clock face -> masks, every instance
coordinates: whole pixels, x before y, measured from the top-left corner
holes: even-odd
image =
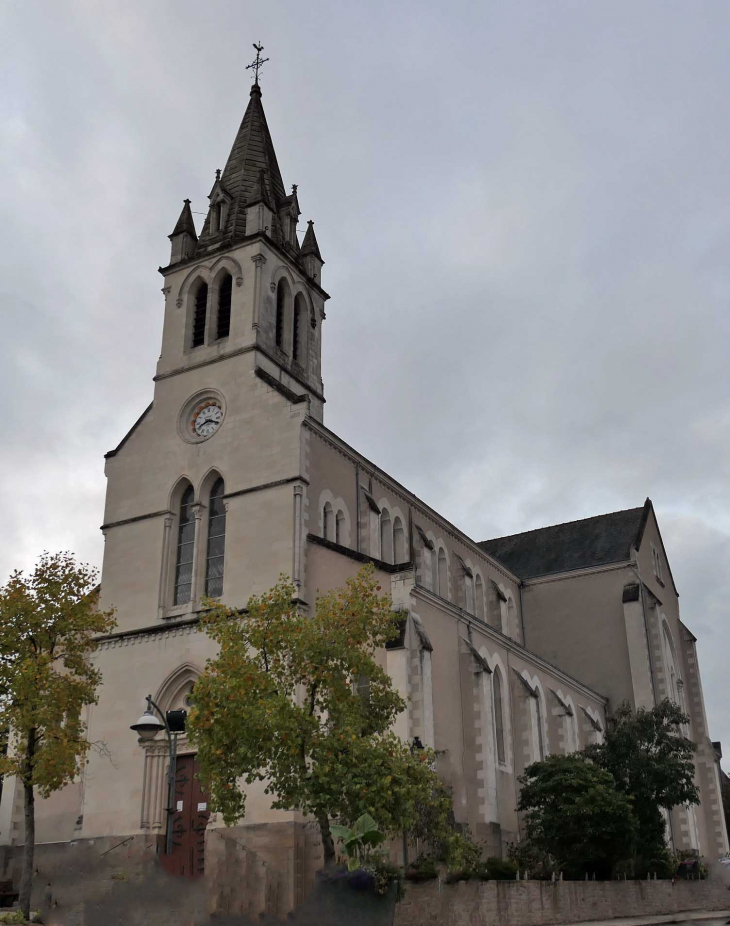
[[[191,422],[191,428],[194,435],[201,439],[205,439],[211,436],[217,431],[221,424],[223,419],[223,412],[221,406],[217,400],[211,399],[203,402],[194,408],[192,415]]]

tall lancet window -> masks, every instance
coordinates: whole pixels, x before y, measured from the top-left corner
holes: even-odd
[[[180,504],[174,594],[174,605],[189,603],[191,596],[192,578],[194,555],[194,545],[195,523],[193,509],[194,495],[192,486],[188,486],[182,496]]]
[[[226,512],[224,502],[225,487],[223,478],[218,478],[211,489],[209,501],[208,530],[208,536],[206,566],[206,595],[213,598],[221,596],[223,591],[224,561],[226,521]]]
[[[497,757],[499,762],[505,764],[504,710],[501,673],[499,667],[495,667],[493,674],[493,694],[495,725],[495,733]]]
[[[227,273],[223,278],[220,283],[218,294],[217,335],[217,339],[228,338],[230,330],[231,308],[232,282],[232,277]]]
[[[303,345],[302,341],[305,330],[306,309],[301,294],[297,294],[294,302],[294,306],[292,328],[292,353],[293,359],[302,362],[303,356]]]
[[[206,317],[207,309],[208,286],[205,282],[201,282],[196,292],[194,305],[194,309],[191,346],[194,348],[203,345],[205,340]]]

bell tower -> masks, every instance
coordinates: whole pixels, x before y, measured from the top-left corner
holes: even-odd
[[[197,230],[188,198],[170,236],[170,263],[158,269],[164,278],[164,326],[152,402],[120,444],[106,455],[107,494],[103,529],[106,538],[101,599],[117,607],[119,627],[126,630],[191,619],[200,611],[202,596],[213,595],[241,607],[252,594],[271,588],[281,573],[289,574],[300,588],[306,528],[306,491],[309,467],[302,424],[308,416],[322,422],[324,401],[321,373],[321,336],[328,296],[321,286],[322,258],[311,221],[300,243],[297,226],[301,211],[296,185],[286,192],[262,104],[262,94],[257,77],[225,166],[216,171],[202,228]]]
[[[324,304],[329,297],[320,284],[323,262],[311,220],[300,245],[297,226],[301,212],[296,184],[286,193],[262,103],[262,94],[257,75],[246,110],[223,171],[217,170],[208,198],[209,206],[201,232],[197,235],[188,199],[171,235],[170,263],[159,270],[165,279],[166,306],[162,348],[156,381],[252,351],[257,374],[272,378],[290,393],[307,396],[310,415],[322,421],[324,397],[321,375],[321,326],[325,317]]]

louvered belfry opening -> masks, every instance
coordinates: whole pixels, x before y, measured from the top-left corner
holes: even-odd
[[[218,297],[217,334],[217,339],[225,338],[229,336],[230,329],[231,309],[232,283],[232,277],[227,273],[220,283]]]
[[[206,315],[207,311],[208,285],[203,281],[198,288],[196,294],[195,299],[191,346],[194,348],[203,345],[205,341]]]
[[[211,489],[209,503],[208,538],[206,564],[206,595],[210,597],[221,597],[223,590],[224,560],[225,544],[226,512],[224,502],[225,486],[223,478],[218,478]]]

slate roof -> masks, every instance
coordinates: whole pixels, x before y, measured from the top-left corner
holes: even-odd
[[[309,220],[307,224],[308,226],[303,241],[300,254],[304,256],[310,253],[314,254],[319,260],[322,260],[313,226],[314,224],[312,220]]]
[[[245,236],[245,212],[247,204],[256,193],[261,198],[259,186],[262,179],[265,185],[266,198],[274,207],[272,235],[275,241],[281,237],[276,212],[287,198],[277,159],[261,101],[261,87],[255,83],[251,89],[249,102],[221,177],[220,182],[225,191],[233,198],[228,212],[223,237],[237,240]],[[200,238],[204,239],[209,234],[209,217],[207,217]]]
[[[632,546],[638,549],[651,508],[651,502],[648,498],[643,506],[485,541],[478,544],[483,550],[500,561],[516,575],[526,579],[629,560]]]
[[[169,237],[171,238],[184,233],[189,233],[197,242],[197,236],[190,206],[191,200],[185,199],[182,211],[175,227],[172,233]]]

